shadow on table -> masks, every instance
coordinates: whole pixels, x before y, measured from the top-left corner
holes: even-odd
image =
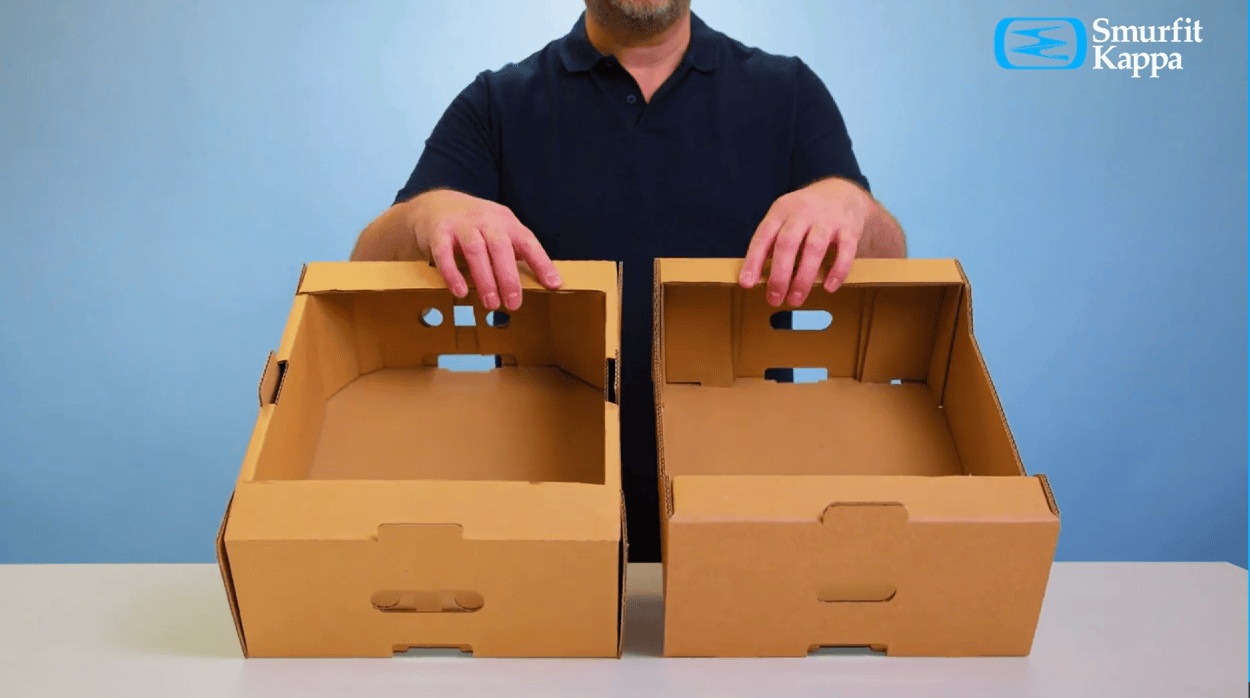
[[[141,597],[125,616],[119,618],[116,630],[119,641],[131,648],[148,654],[220,658],[242,658],[242,653],[222,585],[187,584],[172,580],[147,587]]]
[[[132,606],[119,616],[114,630],[116,640],[128,648],[153,655],[223,658],[242,658],[237,636],[224,591],[220,584],[188,584],[175,577],[161,577],[159,582],[147,584]],[[647,565],[631,570],[630,593],[626,606],[623,648],[626,655],[648,657],[663,656],[663,601],[660,591],[660,565]]]
[[[661,573],[660,564],[648,565],[632,565],[629,583],[630,591],[625,610],[625,624],[623,634],[623,650],[625,655],[659,657],[663,654],[664,607],[661,592]]]

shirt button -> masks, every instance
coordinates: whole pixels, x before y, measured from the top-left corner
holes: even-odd
[[[626,97],[626,101],[630,104],[634,104],[636,101],[636,96],[632,94],[631,94]]]

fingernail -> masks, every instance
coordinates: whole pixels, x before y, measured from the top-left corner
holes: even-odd
[[[802,304],[803,300],[802,296],[799,292],[795,292],[790,295],[790,304],[794,306],[798,306]]]
[[[550,286],[558,286],[562,284],[562,278],[557,274],[551,274],[546,277],[547,284]]]
[[[749,287],[754,285],[755,280],[753,275],[749,272],[743,272],[740,278],[740,283],[745,286]]]
[[[453,289],[453,294],[457,297],[462,298],[466,296],[468,292],[467,286],[460,285],[456,285]]]
[[[776,306],[780,304],[781,300],[781,294],[776,292],[769,292],[767,295],[767,302],[771,305]]]
[[[508,309],[515,310],[519,307],[521,298],[520,293],[512,293],[507,296],[506,301]]]
[[[499,300],[498,295],[493,292],[489,292],[483,299],[483,303],[487,308],[492,309],[498,308]]]

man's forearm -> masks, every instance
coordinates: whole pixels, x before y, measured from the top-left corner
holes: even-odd
[[[903,258],[907,257],[906,239],[902,228],[890,213],[875,199],[871,199],[863,230],[858,247],[857,256],[863,258]]]
[[[424,258],[413,233],[412,216],[415,199],[391,207],[366,227],[360,234],[350,257],[351,261],[378,261],[419,260]]]

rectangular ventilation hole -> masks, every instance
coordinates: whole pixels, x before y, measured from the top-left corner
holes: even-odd
[[[828,369],[821,367],[798,367],[792,368],[779,367],[764,369],[764,379],[782,383],[817,383],[828,379]]]
[[[485,372],[504,366],[502,355],[447,354],[438,356],[438,367],[447,370],[457,372]]]

